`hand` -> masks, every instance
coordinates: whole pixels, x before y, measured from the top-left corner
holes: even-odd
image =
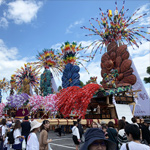
[[[48,143],[52,142],[52,139],[49,139]]]
[[[82,142],[80,141],[82,140],[78,139],[79,142]]]
[[[25,139],[24,135],[23,137],[22,135],[21,138]]]

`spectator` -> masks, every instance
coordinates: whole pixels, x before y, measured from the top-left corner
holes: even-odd
[[[119,129],[118,134],[118,147],[120,148],[121,147],[123,143],[127,143],[128,142],[126,134],[124,129],[125,127],[125,122],[123,120],[119,120],[118,123],[118,131]]]
[[[83,128],[81,124],[81,119],[77,119],[78,126],[77,126],[79,130],[80,139],[82,139],[82,138],[83,132],[84,134]],[[82,140],[82,142],[83,142],[83,141]]]
[[[28,137],[27,142],[27,146],[26,150],[39,150],[39,142],[37,137],[36,134],[39,130],[39,129],[42,124],[43,123],[40,123],[35,120],[34,119],[31,123],[31,131],[30,129],[31,132]]]
[[[21,124],[19,120],[16,120],[14,128],[13,136],[14,138],[14,145],[13,143],[12,148],[18,150],[22,150],[22,142],[21,144],[22,140],[23,142],[24,136],[21,136],[21,130],[20,132],[21,126]]]
[[[96,128],[90,128],[85,134],[85,142],[83,146],[82,146],[80,150],[115,150],[116,148],[116,144],[111,141],[110,141],[106,139],[105,138],[104,132],[100,129]]]
[[[141,144],[140,141],[140,131],[137,125],[129,124],[125,126],[125,131],[127,135],[127,138],[129,142],[122,145],[120,150],[150,150],[150,147],[144,144]]]
[[[149,129],[150,123],[150,119],[145,119],[143,124],[141,128],[142,132],[142,141],[146,142],[144,143],[150,146],[150,133]]]
[[[7,128],[6,123],[6,119],[4,117],[1,121],[0,129],[1,127],[0,131],[1,129],[2,140],[0,142],[1,142],[0,145],[0,150],[3,150],[3,146],[5,138]]]
[[[137,125],[137,121],[136,117],[132,117],[134,118],[131,118],[132,123],[138,126],[139,127],[138,123]]]
[[[21,135],[25,136],[25,140],[27,144],[27,139],[30,132],[31,127],[30,123],[28,119],[28,116],[25,116],[23,122],[21,124],[22,130]]]
[[[109,138],[107,139],[117,144],[118,143],[117,140],[117,132],[115,128],[114,129],[114,124],[111,120],[108,124],[108,130],[107,128],[108,136]]]
[[[106,126],[106,122],[102,120],[101,122],[101,126]]]
[[[80,150],[78,148],[81,141],[80,142],[80,137],[78,127],[77,129],[78,124],[75,120],[74,122],[74,125],[72,129],[73,138],[72,136],[73,141],[76,146],[76,150]]]
[[[100,126],[97,122],[93,121],[91,125],[91,128],[100,128]]]
[[[102,129],[104,133],[106,139],[110,138],[108,136],[107,130],[107,126],[102,126]]]
[[[4,142],[3,149],[6,150],[10,150],[10,145],[8,139],[9,133],[8,131]]]
[[[48,133],[50,125],[50,122],[48,120],[44,120],[41,126],[40,133],[39,144],[40,142],[40,150],[48,150],[48,143],[49,143],[53,140],[51,139],[48,140]]]
[[[13,125],[12,124],[11,118],[9,118],[7,119],[7,123],[6,123],[8,128],[9,128]]]
[[[126,123],[124,124],[130,124],[126,121],[126,117],[124,116],[122,116],[122,120]]]

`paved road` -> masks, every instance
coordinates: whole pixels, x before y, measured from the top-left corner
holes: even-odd
[[[49,138],[51,138],[53,140],[50,145],[52,146],[50,147],[54,150],[71,150],[75,149],[75,146],[72,140],[72,134],[66,134],[64,137],[63,135],[60,137],[56,135],[58,133],[51,131],[49,133]]]
[[[75,150],[75,146],[72,140],[72,134],[70,133],[71,134],[62,135],[61,137],[57,136],[57,133],[53,131],[50,131],[48,135],[48,138],[53,140],[52,141],[50,144],[52,149],[53,150]],[[39,132],[38,135],[39,137]]]

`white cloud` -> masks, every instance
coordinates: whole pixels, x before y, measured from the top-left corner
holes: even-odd
[[[99,84],[102,79],[101,74],[100,61],[94,62],[95,61],[91,62],[90,62],[87,67],[86,67],[89,72],[89,75],[87,72],[83,67],[82,71],[80,71],[80,80],[85,83],[91,78],[89,77],[93,77],[93,76],[97,77],[97,83]]]
[[[63,46],[61,45],[65,43],[58,43],[53,45],[50,47],[56,50],[59,49],[61,48],[59,47]]]
[[[149,25],[150,23],[150,17],[144,17],[146,18],[141,18],[140,22],[140,26],[145,25]]]
[[[140,16],[145,13],[149,12],[149,8],[150,4],[148,3],[140,7],[139,11],[137,11],[137,12],[133,17],[132,19],[134,19]],[[137,9],[136,8],[136,10],[137,10]]]
[[[149,76],[146,72],[148,66],[150,66],[150,53],[147,54],[143,56],[135,57],[133,60],[134,63],[138,73],[139,73],[139,75],[142,81],[143,81],[143,78],[147,76]]]
[[[0,0],[0,5],[4,3],[4,0]]]
[[[0,17],[0,27],[7,28],[8,26],[8,22],[6,18],[2,17],[1,19]]]
[[[141,55],[144,55],[150,52],[150,43],[147,41],[141,40],[141,39],[139,40],[143,43],[142,44],[141,46],[138,42],[139,48],[135,47],[137,48],[133,49],[132,46],[129,46],[128,49],[130,53],[131,56],[133,57],[137,57]]]
[[[147,15],[138,19],[137,21],[139,22],[139,25],[149,25],[150,19],[149,14],[149,10],[150,4],[148,3],[140,7],[139,11],[137,11],[137,13],[132,17],[132,21],[133,20],[138,17],[146,13],[147,13]]]
[[[68,26],[70,27],[67,27],[66,32],[66,34],[71,33],[73,32],[70,30],[76,26],[81,25],[84,21],[84,19],[80,19],[82,20],[76,21],[73,23]]]
[[[8,48],[5,44],[1,38],[0,41],[0,65],[1,63],[0,72],[1,72],[0,75],[0,79],[4,78],[2,77],[7,77],[5,78],[10,79],[10,76],[15,73],[16,69],[19,68],[24,65],[24,63],[28,62],[27,61],[27,58],[18,59],[18,49],[16,47]]]
[[[37,13],[39,9],[42,5],[44,3],[40,2],[36,2],[35,0],[29,0],[25,1],[21,0],[18,0],[8,3],[8,9],[9,10],[5,11],[4,16],[8,18],[8,19],[12,19],[16,24],[29,23],[35,18],[37,17]]]

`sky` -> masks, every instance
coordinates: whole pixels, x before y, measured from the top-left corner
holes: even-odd
[[[62,44],[67,41],[71,42],[75,41],[78,43],[82,43],[82,46],[87,46],[93,41],[99,38],[98,36],[84,36],[90,32],[79,27],[83,26],[90,27],[89,20],[91,17],[95,18],[99,17],[99,8],[101,8],[105,13],[107,9],[111,9],[113,13],[115,6],[115,0],[48,0],[0,0],[0,79],[6,77],[9,81],[11,75],[14,74],[17,69],[24,65],[24,63],[36,61],[36,55],[40,52],[45,48],[52,48],[59,49]],[[133,50],[129,44],[128,49],[139,74],[142,81],[144,77],[149,76],[146,72],[146,68],[150,65],[150,43],[145,40],[140,39],[143,43],[140,47]],[[80,67],[80,80],[85,83],[89,80],[90,76],[98,76],[98,84],[101,80],[101,74],[100,76],[101,69],[100,67],[101,57],[105,50],[105,48],[102,53],[98,51],[95,58],[91,62],[87,63],[83,63],[89,72],[89,75],[81,65]],[[150,0],[126,0],[125,5],[125,9],[130,9],[126,14],[127,16],[131,16],[137,8],[141,8],[137,15],[139,16],[144,13],[150,11]],[[136,23],[136,26],[148,26],[150,23],[150,16],[149,14]],[[61,85],[61,79],[62,75],[55,77],[55,79],[57,86]],[[149,95],[150,95],[150,84],[146,84],[143,82],[144,85]],[[120,10],[122,6],[122,0],[118,1],[118,9]],[[5,102],[5,97],[10,94],[3,93],[3,99]],[[150,39],[150,35],[146,37]],[[91,53],[87,50],[87,54]]]

